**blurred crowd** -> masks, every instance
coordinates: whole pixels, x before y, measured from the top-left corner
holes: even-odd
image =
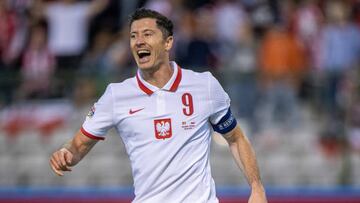
[[[86,105],[101,95],[108,82],[117,82],[134,75],[136,68],[129,49],[127,17],[137,7],[146,7],[159,11],[172,19],[175,25],[175,44],[170,57],[182,67],[199,71],[211,71],[221,82],[232,99],[232,103],[236,116],[248,124],[251,134],[255,135],[271,126],[278,126],[288,132],[301,127],[300,109],[307,108],[314,114],[321,128],[319,135],[320,141],[329,154],[351,148],[360,152],[360,0],[162,0],[0,0],[0,111],[20,103],[68,98],[77,106]]]

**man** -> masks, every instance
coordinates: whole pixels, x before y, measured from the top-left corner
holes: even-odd
[[[80,130],[75,137],[52,155],[50,162],[52,168],[55,173],[62,176],[64,171],[71,171],[71,167],[78,163],[97,142],[104,139],[106,133],[111,127],[115,127],[123,140],[131,162],[134,180],[135,196],[134,202],[218,202],[215,192],[215,185],[210,171],[209,154],[211,135],[211,126],[216,131],[224,135],[229,144],[232,153],[237,163],[244,171],[252,190],[249,202],[255,203],[266,202],[265,192],[259,177],[259,173],[254,153],[248,140],[243,134],[230,110],[230,100],[216,79],[209,73],[198,73],[181,68],[174,62],[169,62],[169,52],[173,43],[173,25],[171,21],[157,12],[145,9],[139,9],[130,18],[130,46],[138,68],[136,76],[119,83],[110,84],[103,95],[94,106]]]

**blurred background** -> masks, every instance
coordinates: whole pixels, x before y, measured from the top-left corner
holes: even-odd
[[[136,67],[129,50],[127,18],[137,7],[147,7],[158,11],[173,19],[175,42],[171,56],[181,67],[198,71],[211,71],[219,80],[232,99],[232,110],[255,148],[263,180],[271,202],[360,202],[360,0],[160,0],[0,0],[0,202],[129,202],[133,196],[131,168],[121,139],[112,130],[104,142],[98,143],[79,165],[63,177],[57,177],[50,170],[48,162],[50,155],[72,136],[78,130],[90,108],[110,82],[118,82],[135,75]],[[220,135],[214,134],[211,155],[212,170],[221,202],[245,202],[249,191],[246,180],[234,162],[226,144]]]

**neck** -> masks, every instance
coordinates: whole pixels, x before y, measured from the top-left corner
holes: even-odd
[[[140,70],[141,75],[144,80],[152,85],[157,86],[155,87],[161,88],[169,81],[172,75],[174,70],[172,68],[169,61],[165,62],[167,63],[163,63],[156,67],[150,70]]]

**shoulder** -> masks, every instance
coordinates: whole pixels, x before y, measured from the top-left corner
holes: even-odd
[[[197,87],[202,89],[203,88],[207,89],[205,90],[210,90],[214,88],[214,87],[221,86],[219,82],[214,76],[211,72],[207,71],[203,72],[197,72],[190,70],[186,69],[182,69],[183,74],[182,85],[189,86]]]
[[[184,80],[189,80],[195,82],[202,82],[207,81],[213,79],[215,79],[213,75],[208,71],[204,72],[197,72],[192,70],[186,69],[182,69],[183,75]]]
[[[125,79],[124,81],[112,83],[108,84],[108,87],[106,88],[121,90],[126,90],[126,88],[129,88],[134,86],[136,78],[134,77],[130,77],[132,78]]]
[[[111,95],[116,96],[125,96],[134,93],[138,88],[135,77],[130,77],[132,78],[125,79],[124,81],[113,83],[108,84],[107,89],[106,87],[106,92],[111,93]]]

